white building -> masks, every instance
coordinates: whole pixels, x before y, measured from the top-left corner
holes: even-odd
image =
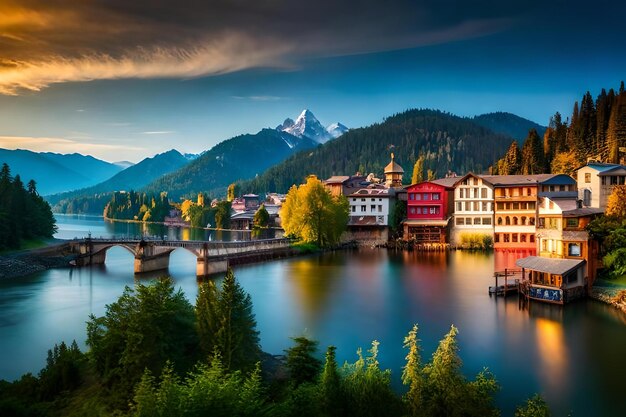
[[[461,244],[463,240],[463,235],[476,234],[490,235],[493,239],[494,231],[494,198],[493,185],[488,181],[476,175],[470,173],[462,177],[456,178],[454,185],[454,216],[451,237],[451,243],[456,244]]]
[[[583,201],[583,206],[588,207],[599,208],[606,211],[608,198],[612,192],[614,186],[626,184],[626,167],[616,164],[597,163],[591,162],[577,170],[578,198]]]
[[[349,212],[348,231],[353,239],[360,240],[368,240],[386,242],[389,238],[389,228],[392,220],[391,215],[396,199],[396,191],[392,188],[387,188],[381,185],[373,185],[368,186],[351,190],[346,196],[349,203]]]

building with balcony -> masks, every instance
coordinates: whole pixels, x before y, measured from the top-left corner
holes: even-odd
[[[438,180],[427,181],[406,187],[407,197],[407,218],[403,223],[403,239],[412,240],[418,243],[449,243],[449,224],[453,213],[454,193],[454,185],[460,178],[446,178]]]
[[[538,201],[540,197],[565,198],[576,198],[576,181],[568,175],[560,174],[538,174],[536,175],[512,175],[480,176],[486,181],[492,184],[494,188],[494,245],[496,269],[515,268],[515,261],[526,256],[536,255],[536,242],[535,238],[538,209]]]
[[[349,207],[348,238],[360,241],[385,242],[389,241],[389,234],[392,218],[393,207],[396,203],[396,194],[394,188],[388,188],[379,184],[372,184],[366,187],[354,189],[345,197],[348,199]]]
[[[606,210],[608,198],[616,185],[622,185],[626,184],[626,167],[622,165],[591,162],[586,165],[578,169],[576,173],[578,184],[578,198],[583,201],[583,206]]]

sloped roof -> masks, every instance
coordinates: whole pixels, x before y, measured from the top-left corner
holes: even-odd
[[[563,275],[577,268],[585,263],[585,260],[565,259],[551,258],[547,258],[536,256],[530,256],[516,261],[516,266],[536,271],[548,273],[556,275]]]
[[[545,182],[553,178],[562,175],[560,174],[535,174],[531,175],[478,175],[485,180],[496,186],[519,185],[530,185]]]
[[[464,178],[465,177],[461,177],[457,176],[455,177],[449,177],[433,180],[430,181],[430,182],[441,185],[445,187],[447,187],[451,188],[455,186],[457,182],[458,182]]]
[[[592,162],[577,169],[579,169],[587,167],[591,168],[601,173],[612,170],[622,167],[621,165],[617,164],[595,162],[594,162]]]
[[[391,158],[391,162],[384,168],[384,172],[385,174],[394,173],[404,173],[404,169],[398,164],[395,162],[395,158],[392,152]]]
[[[331,177],[323,181],[324,183],[331,184],[340,184],[350,179],[350,176],[331,176]]]

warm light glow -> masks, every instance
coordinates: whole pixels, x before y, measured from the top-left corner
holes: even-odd
[[[537,318],[536,323],[536,332],[538,352],[541,362],[542,371],[545,375],[546,379],[554,389],[560,389],[564,390],[568,387],[565,372],[567,366],[568,356],[568,349],[565,342],[562,324],[554,321],[542,318]]]

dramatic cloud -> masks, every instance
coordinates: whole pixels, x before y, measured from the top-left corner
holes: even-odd
[[[101,79],[174,77],[181,78],[221,74],[256,67],[295,67],[304,58],[364,53],[442,43],[490,34],[510,26],[521,12],[531,7],[528,1],[494,2],[487,0],[478,0],[467,6],[461,1],[429,0],[420,2],[408,0],[385,2],[374,0],[343,2],[324,0],[313,2],[295,2],[287,0],[258,0],[253,2],[241,0],[182,0],[174,2],[147,0],[28,0],[18,1],[7,0],[0,5],[0,94],[14,95],[26,90],[37,91],[55,83]]]

